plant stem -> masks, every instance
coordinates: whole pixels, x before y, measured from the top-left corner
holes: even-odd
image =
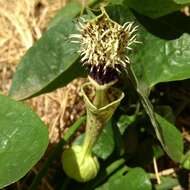
[[[88,110],[87,109],[87,113],[86,130],[84,142],[83,147],[84,158],[87,155],[91,155],[91,152],[93,147],[97,141],[98,138],[105,124],[105,122],[100,119],[98,119],[100,118],[95,116]]]

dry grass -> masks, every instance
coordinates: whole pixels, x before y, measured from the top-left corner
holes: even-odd
[[[44,0],[0,0],[0,52],[1,56],[0,59],[0,63],[18,63],[20,59],[27,49],[31,47],[35,41],[41,37],[42,33],[45,29],[50,19],[54,16],[56,12],[66,4],[66,0],[56,0],[52,1]]]
[[[7,94],[10,87],[13,74],[17,65],[24,54],[34,43],[37,40],[42,36],[42,34],[46,29],[47,25],[50,20],[56,13],[56,12],[66,4],[66,0],[0,0],[0,72],[0,90],[4,93],[2,94]],[[34,98],[26,102],[40,115],[40,116],[44,122],[48,125],[49,129],[49,136],[51,142],[57,142],[60,138],[69,125],[80,115],[84,113],[84,107],[83,103],[78,95],[79,89],[84,80],[76,80],[70,84],[66,87],[59,89],[54,92]]]

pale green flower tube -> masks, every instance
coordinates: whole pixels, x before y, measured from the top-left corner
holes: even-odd
[[[103,86],[104,85],[92,85],[92,81],[87,83],[82,86],[82,93],[86,105],[87,113],[86,131],[84,141],[82,146],[74,145],[70,148],[64,151],[62,159],[63,168],[66,174],[70,177],[80,182],[85,182],[95,178],[99,170],[99,164],[97,159],[92,153],[92,149],[101,133],[102,129],[103,129],[107,122],[112,116],[116,109],[119,105],[124,96],[124,93],[118,89],[112,87],[108,84]],[[90,94],[93,94],[94,86],[96,86],[96,96],[100,96],[100,98],[94,100],[99,107],[96,107],[93,103]],[[105,98],[107,99],[107,103],[105,105]]]

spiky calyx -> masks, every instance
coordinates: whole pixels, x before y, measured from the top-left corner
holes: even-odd
[[[122,68],[125,68],[129,62],[129,58],[126,54],[126,49],[131,50],[131,43],[137,43],[136,38],[136,34],[137,26],[133,27],[133,22],[127,22],[122,26],[110,19],[103,8],[101,15],[92,20],[88,21],[84,21],[84,23],[79,23],[79,27],[80,34],[74,34],[70,36],[73,38],[78,39],[81,44],[80,52],[82,57],[81,60],[84,65],[87,65],[87,68],[89,68],[89,75],[100,84],[104,84],[116,79]]]

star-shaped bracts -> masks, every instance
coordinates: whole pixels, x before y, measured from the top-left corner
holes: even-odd
[[[134,43],[139,43],[136,39],[136,34],[137,26],[133,27],[133,22],[127,22],[122,26],[110,19],[104,9],[102,14],[92,20],[88,21],[83,20],[83,23],[79,22],[78,27],[80,34],[72,34],[71,38],[76,40],[72,42],[78,42],[81,44],[80,48],[81,60],[82,64],[89,69],[89,75],[100,84],[104,84],[117,79],[119,74],[123,68],[125,68],[130,61],[127,55],[127,50],[131,50],[130,46]]]

